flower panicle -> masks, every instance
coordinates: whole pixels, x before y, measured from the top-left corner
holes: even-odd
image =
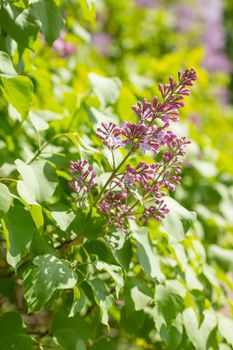
[[[89,193],[92,187],[96,187],[98,185],[96,181],[95,183],[96,174],[93,170],[93,166],[88,164],[88,160],[81,160],[76,162],[71,160],[70,165],[70,173],[72,176],[72,180],[68,183],[71,189],[76,193],[82,198],[85,194]]]
[[[184,107],[183,98],[190,93],[189,89],[197,78],[196,71],[192,68],[178,74],[178,82],[173,77],[169,77],[169,83],[162,85],[158,87],[162,97],[162,102],[155,96],[150,103],[146,99],[132,107],[138,117],[138,123],[125,122],[119,126],[114,123],[102,123],[97,130],[97,136],[112,153],[113,158],[112,173],[104,185],[92,193],[97,196],[92,203],[109,225],[127,232],[129,219],[139,220],[147,224],[151,218],[161,221],[169,211],[164,201],[164,197],[168,191],[174,191],[181,181],[182,159],[185,154],[186,145],[191,142],[184,137],[179,137],[169,129],[171,121],[176,122],[179,118],[179,109]],[[78,162],[71,162],[71,173],[73,177],[69,185],[78,194],[80,201],[87,197],[91,189],[97,186],[96,175],[86,159]],[[149,151],[154,160],[151,164],[141,160],[135,167],[129,163],[130,156],[137,151],[141,151],[142,155]],[[125,147],[126,155],[117,166],[114,156],[114,150]],[[158,118],[160,122],[156,123]]]
[[[135,106],[131,107],[138,117],[140,121],[146,124],[147,122],[150,125],[156,121],[156,119],[159,119],[166,123],[170,121],[177,122],[179,119],[179,109],[183,108],[185,105],[183,101],[184,96],[188,96],[190,93],[189,87],[192,86],[194,81],[197,80],[197,76],[196,72],[193,68],[191,69],[186,69],[183,73],[179,72],[178,75],[178,83],[171,75],[169,78],[169,83],[165,84],[159,84],[158,89],[162,97],[162,103],[159,103],[159,100],[157,96],[153,96],[152,102],[148,102],[146,98],[142,102],[138,102]]]

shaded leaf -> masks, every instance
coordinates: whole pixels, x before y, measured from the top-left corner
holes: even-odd
[[[56,4],[54,0],[38,0],[40,1],[33,2],[32,7],[35,17],[37,17],[41,23],[41,25],[42,31],[47,42],[47,43],[51,45],[59,36],[60,32],[63,27],[63,22],[60,11]]]
[[[85,294],[83,290],[79,286],[79,288],[75,286],[73,290],[74,290],[74,298],[69,315],[69,317],[73,317],[74,316],[81,311],[83,307],[85,304]]]
[[[36,232],[32,218],[29,212],[23,208],[18,206],[15,206],[10,208],[10,209],[6,215],[6,224],[5,231],[6,237],[8,244],[7,243],[8,253],[8,261],[14,268],[20,260],[23,253],[28,249],[31,242]]]
[[[136,240],[137,246],[137,253],[139,261],[142,266],[144,270],[151,278],[155,278],[159,280],[164,280],[164,275],[161,270],[159,260],[155,250],[152,247],[148,234],[147,228],[145,227],[140,227],[135,231],[137,232],[133,232],[132,237]]]
[[[96,269],[99,270],[103,270],[108,272],[109,274],[113,279],[116,285],[116,293],[118,297],[119,293],[119,292],[121,288],[122,288],[124,284],[123,275],[121,267],[120,267],[116,265],[109,264],[105,262],[99,261],[97,261],[95,265]]]
[[[25,295],[28,305],[30,311],[36,311],[42,309],[52,298],[56,290],[69,289],[74,287],[77,281],[76,275],[75,274],[69,265],[67,261],[58,259],[54,256],[50,254],[44,254],[36,257],[33,261],[34,267],[24,277],[24,282],[26,281],[25,287],[26,290]]]
[[[169,280],[167,281],[166,281],[165,285],[160,285],[156,286],[155,299],[159,312],[162,314],[167,324],[171,324],[172,320],[176,318],[178,314],[182,311],[184,303],[185,292],[185,288],[178,282],[174,280]]]
[[[27,9],[19,10],[19,8],[9,4],[3,4],[0,9],[0,20],[1,26],[8,34],[12,38],[17,42],[21,53],[26,47],[30,47],[30,43],[34,41],[36,38],[40,28],[40,26],[38,22],[32,14],[31,10]]]
[[[66,350],[70,350],[79,349],[80,344],[84,345],[79,340],[85,341],[90,338],[91,335],[90,326],[85,320],[77,315],[73,317],[69,317],[67,313],[63,310],[59,310],[54,316],[52,327],[53,332],[54,336],[60,345],[62,345]]]
[[[19,314],[12,312],[8,312],[10,313],[6,313],[0,317],[0,349],[5,350],[32,350],[33,348],[32,341],[30,337],[26,334],[26,330],[21,318]]]
[[[103,324],[108,326],[108,321],[109,317],[108,314],[108,310],[111,306],[113,301],[113,297],[107,289],[105,284],[102,280],[98,279],[90,280],[90,284],[92,288],[96,302],[98,305],[100,309],[101,315],[101,321]]]

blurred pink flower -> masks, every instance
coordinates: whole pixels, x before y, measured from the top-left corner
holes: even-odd
[[[158,1],[154,0],[135,0],[135,4],[139,7],[148,8],[152,8],[157,6],[158,5]]]
[[[53,43],[52,47],[57,54],[62,57],[67,57],[73,54],[77,51],[77,47],[73,44],[65,41],[66,32],[64,31],[62,31],[59,38]]]
[[[100,55],[105,56],[109,55],[110,50],[110,46],[112,42],[112,38],[108,33],[104,32],[101,32],[93,34],[92,39],[92,44],[96,50]]]

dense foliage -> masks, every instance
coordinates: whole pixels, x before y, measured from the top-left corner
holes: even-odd
[[[185,349],[190,350],[228,350],[233,348],[233,215],[233,168],[232,159],[233,111],[229,102],[232,68],[224,49],[231,56],[230,20],[231,1],[226,1],[224,10],[220,1],[210,0],[211,6],[196,0],[187,5],[186,1],[122,0],[78,0],[0,0],[0,281],[0,349],[115,350]],[[227,35],[224,43],[224,22]]]

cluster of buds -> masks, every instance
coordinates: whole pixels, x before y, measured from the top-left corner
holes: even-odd
[[[92,188],[98,185],[94,180],[96,177],[96,175],[93,169],[92,165],[89,165],[87,160],[82,160],[84,161],[80,161],[76,162],[72,161],[70,163],[70,174],[72,175],[72,179],[68,184],[73,191],[78,195],[80,206],[86,199],[88,193],[90,193],[91,188]]]
[[[184,107],[183,98],[190,93],[189,88],[197,78],[196,73],[194,69],[187,70],[183,74],[179,73],[177,83],[171,76],[167,85],[158,84],[161,95],[161,101],[155,96],[150,103],[146,99],[132,107],[138,118],[138,123],[126,122],[119,126],[113,123],[102,123],[101,127],[97,129],[97,135],[111,152],[113,158],[112,173],[106,182],[96,195],[93,204],[101,214],[105,217],[108,224],[127,231],[128,225],[128,219],[138,219],[147,223],[151,217],[159,221],[164,218],[169,211],[163,199],[168,189],[173,192],[181,180],[180,176],[182,164],[182,158],[185,153],[185,147],[189,142],[185,137],[180,138],[168,129],[171,122],[179,121],[179,110]],[[76,192],[82,190],[84,192],[97,185],[93,180],[95,176],[90,165],[86,173],[83,168],[87,161],[79,162],[74,166],[73,162],[71,167],[77,176],[72,181],[71,186]],[[131,155],[139,150],[144,154],[148,151],[154,160],[151,164],[141,162],[135,166],[129,164]],[[126,155],[120,163],[116,165],[114,154],[115,150],[123,147],[126,151]]]

